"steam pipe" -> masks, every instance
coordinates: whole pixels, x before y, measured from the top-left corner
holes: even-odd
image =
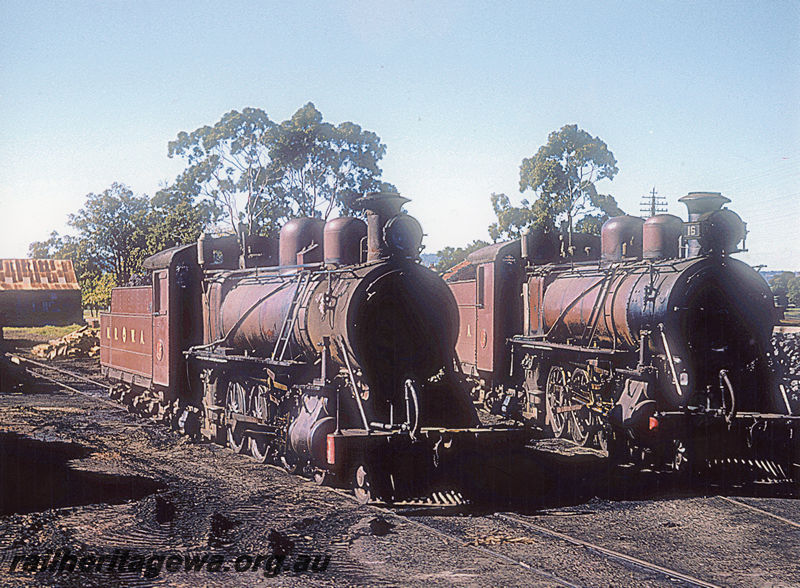
[[[370,425],[365,413],[362,402],[355,380],[348,356],[343,344],[342,344],[341,340],[337,340],[340,349],[345,362],[354,396],[367,434],[371,433]]]
[[[670,350],[664,329],[663,322],[658,327],[660,332],[663,344],[667,357],[676,390],[679,396],[683,397],[683,392],[680,386],[672,354]]]

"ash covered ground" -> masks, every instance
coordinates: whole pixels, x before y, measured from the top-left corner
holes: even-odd
[[[565,533],[717,584],[735,586],[795,586],[800,575],[798,527],[780,520],[800,522],[800,505],[793,495],[766,488],[688,489],[669,476],[611,469],[599,452],[577,450],[556,441],[544,441],[512,459],[493,464],[497,476],[504,467],[520,484],[508,486],[495,504],[471,508],[397,510],[394,514],[358,504],[342,494],[207,443],[196,444],[156,423],[139,419],[119,408],[43,384],[27,385],[23,394],[0,391],[0,584],[84,586],[143,585],[271,585],[551,586],[563,580],[579,585],[675,586],[676,582],[538,533],[501,517],[505,511],[557,532]],[[41,562],[60,564],[66,550],[77,559],[117,555],[114,570],[92,568],[59,573]],[[799,338],[794,335],[778,338],[795,368]],[[787,374],[788,389],[797,402],[798,373]],[[207,557],[200,571],[187,571],[185,561]],[[262,556],[258,570],[236,571],[236,561],[240,567]],[[772,517],[727,501],[731,497],[781,518]],[[169,555],[183,558],[174,572],[166,568]],[[274,563],[281,558],[285,569],[274,575]]]

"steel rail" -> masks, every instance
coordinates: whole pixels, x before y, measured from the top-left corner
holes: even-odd
[[[717,497],[728,502],[760,513],[769,516],[793,527],[800,528],[800,523],[791,520],[775,514],[768,511],[726,496],[719,496]]]
[[[10,358],[12,362],[16,363],[21,362],[30,364],[42,368],[62,373],[71,377],[94,385],[100,388],[109,389],[112,387],[107,384],[90,379],[70,371],[24,357],[13,354],[6,354],[6,356]]]
[[[498,560],[518,566],[536,575],[551,581],[560,586],[571,588],[580,588],[581,584],[576,584],[558,576],[536,567],[524,561],[506,555],[488,548],[473,544],[454,534],[448,533],[432,526],[397,513],[389,509],[370,504],[363,505],[380,513],[402,521],[432,533],[445,540],[450,541],[461,547],[466,547],[494,558]],[[354,495],[346,491],[335,488],[329,488],[329,490],[349,499],[357,502]]]
[[[82,395],[105,404],[112,408],[122,411],[128,412],[124,406],[114,401],[88,392],[74,387],[60,380],[32,370],[31,372],[33,376],[43,379],[69,391]],[[47,369],[85,382],[106,390],[112,389],[110,385],[104,384],[69,371],[16,355],[10,354],[5,354],[15,363],[28,363],[35,366],[39,369]]]
[[[596,552],[621,563],[634,566],[649,571],[658,573],[668,578],[681,581],[702,588],[721,588],[721,586],[700,579],[684,573],[661,566],[608,548],[561,533],[512,515],[497,513],[495,517],[519,524],[543,535],[559,539],[574,545],[583,547],[591,551]]]

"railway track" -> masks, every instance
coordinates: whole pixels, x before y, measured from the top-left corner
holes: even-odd
[[[547,569],[535,561],[535,557],[523,557],[512,555],[486,545],[479,544],[464,534],[447,528],[447,519],[433,516],[412,516],[396,510],[410,507],[465,508],[464,503],[457,494],[442,493],[428,498],[395,505],[391,508],[371,503],[365,507],[385,517],[399,521],[419,529],[461,549],[471,550],[502,563],[512,565],[544,582],[567,587],[575,587],[585,585],[580,581],[570,577],[566,574]],[[608,548],[588,540],[542,526],[521,515],[510,513],[496,513],[483,517],[478,517],[474,520],[490,520],[503,523],[506,527],[517,531],[521,528],[532,535],[560,544],[580,548],[600,559],[620,565],[636,574],[644,574],[646,578],[676,585],[707,588],[719,588],[719,584],[628,554]],[[71,392],[88,397],[116,410],[127,412],[125,405],[105,397],[111,386],[72,370],[17,355],[6,354],[7,359],[24,367],[35,376]],[[796,528],[800,528],[800,523],[731,497],[717,496],[716,498]],[[355,502],[356,497],[342,489],[328,489]],[[284,471],[280,466],[270,465],[272,469]]]
[[[87,377],[72,370],[68,370],[56,365],[40,362],[18,354],[4,353],[5,358],[12,363],[23,367],[34,376],[71,392],[89,397],[117,410],[125,410],[124,406],[105,397],[111,388],[108,384]]]

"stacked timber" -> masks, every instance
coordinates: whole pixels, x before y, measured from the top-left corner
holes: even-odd
[[[51,340],[47,343],[34,346],[31,350],[31,353],[38,357],[49,360],[60,358],[98,357],[100,351],[98,333],[96,329],[90,329],[87,325],[58,339]]]

